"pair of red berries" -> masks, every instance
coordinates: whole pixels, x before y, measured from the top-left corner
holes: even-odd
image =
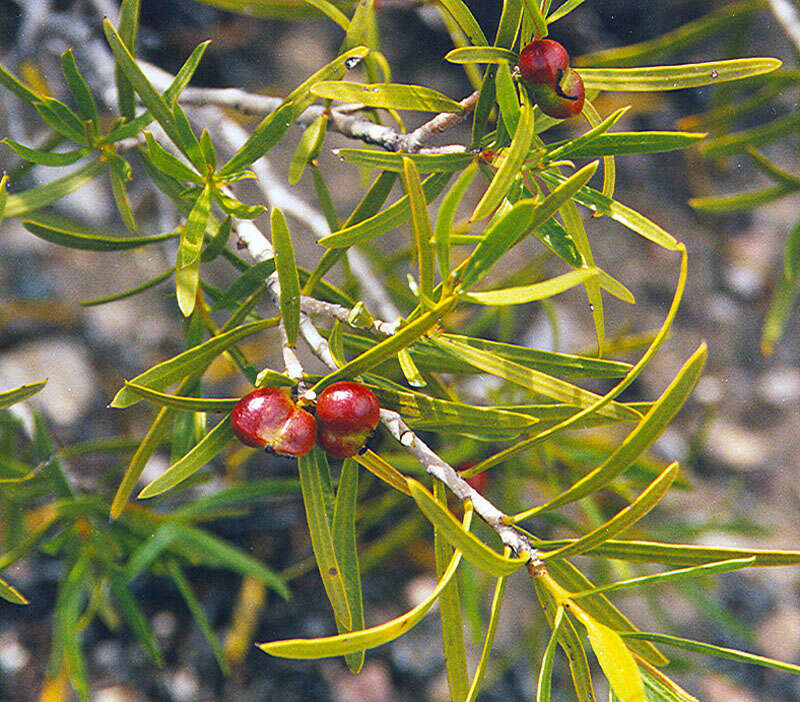
[[[585,103],[585,89],[580,75],[570,67],[568,54],[560,43],[547,39],[536,39],[523,48],[518,59],[519,73],[533,100],[545,114],[558,119],[564,119],[580,114]]]
[[[333,458],[346,458],[357,454],[376,427],[380,417],[380,406],[373,392],[358,382],[342,381],[330,385],[321,392],[316,402],[315,415],[299,406],[292,398],[287,388],[263,387],[250,392],[238,401],[231,414],[232,427],[237,437],[248,446],[269,448],[282,455],[300,456],[309,452],[317,442]]]

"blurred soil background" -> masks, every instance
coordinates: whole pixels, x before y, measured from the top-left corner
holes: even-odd
[[[758,341],[770,287],[786,234],[796,218],[798,200],[791,197],[747,215],[699,216],[686,205],[689,196],[741,190],[759,178],[744,159],[715,166],[692,152],[618,158],[617,199],[648,215],[689,247],[688,289],[671,338],[626,398],[654,399],[701,340],[709,343],[709,364],[693,398],[653,450],[660,459],[679,460],[694,487],[666,498],[695,529],[698,544],[800,548],[798,505],[800,366],[796,315],[772,357],[763,357]],[[109,306],[79,308],[78,302],[129,288],[165,269],[175,251],[150,248],[132,253],[90,254],[53,246],[32,237],[15,219],[0,225],[0,382],[3,389],[48,377],[48,386],[36,399],[64,444],[91,437],[142,433],[151,415],[144,406],[122,412],[105,408],[123,380],[181,350],[182,330],[175,303],[163,286]],[[131,637],[95,624],[83,634],[97,702],[240,700],[375,702],[448,698],[436,613],[394,643],[369,652],[363,674],[353,678],[339,660],[289,663],[252,650],[226,679],[173,586],[164,578],[137,579],[133,588],[166,654],[167,668],[153,669]],[[192,84],[235,87],[282,96],[336,53],[342,34],[329,21],[267,21],[234,15],[188,0],[143,0],[139,55],[173,73],[199,41],[214,40]],[[684,635],[800,663],[800,568],[770,568],[719,577],[702,601],[674,595],[659,604]],[[60,562],[36,554],[7,573],[32,602],[26,608],[0,603],[0,700],[36,700],[48,660],[50,619]],[[602,217],[587,222],[598,263],[635,292],[635,308],[608,299],[609,334],[652,331],[661,324],[677,280],[679,260]],[[551,29],[573,56],[651,38],[725,4],[690,0],[590,0]],[[433,9],[400,0],[381,3],[380,29],[395,81],[428,85],[458,99],[471,91],[460,67],[442,61],[450,42]],[[531,646],[542,646],[540,612],[528,582],[512,579],[493,660],[499,662],[480,701],[535,698],[537,668]],[[309,554],[301,502],[284,499],[248,516],[218,521],[214,530],[280,569]],[[416,539],[369,572],[364,584],[368,625],[379,623],[409,609],[432,584],[431,551]],[[679,677],[699,699],[726,702],[800,700],[800,678],[703,658]],[[37,33],[35,21],[20,11],[22,3],[0,0],[0,56],[33,67],[58,90],[57,57],[73,43],[79,64],[83,46],[50,24]],[[331,617],[315,571],[293,582],[294,597],[288,604],[271,594],[255,625],[255,641],[331,633]],[[708,108],[710,91],[700,89],[654,98],[646,94],[607,95],[596,104],[603,115],[628,102],[635,107],[617,129],[673,129],[678,117]],[[195,570],[189,573],[216,631],[225,636],[242,579],[225,571]],[[63,216],[122,230],[106,181],[101,178],[68,197],[56,211]],[[586,301],[577,293],[556,298],[560,351],[592,350],[593,327]],[[319,163],[330,179],[340,212],[349,211],[363,192],[356,168],[338,162],[329,149],[353,143],[331,134]],[[790,44],[767,10],[760,13],[743,55],[776,56],[794,66]],[[143,180],[131,187],[131,197],[146,234],[172,229],[169,211]],[[4,90],[0,99],[0,134],[32,144],[40,124],[21,112],[19,102]],[[122,472],[119,463],[81,461],[70,466],[75,481],[88,489],[112,492]],[[102,41],[97,3],[60,0],[52,8],[94,41]],[[515,322],[527,344],[549,349],[555,341],[546,314],[529,305]],[[645,631],[660,628],[646,600],[624,599],[623,610]],[[726,50],[722,40],[667,59],[664,63],[714,59]],[[301,130],[295,128],[269,159],[282,178]],[[247,466],[254,475],[292,475],[292,464],[262,457]],[[296,221],[289,223],[301,244],[300,263],[313,263],[322,251]],[[500,2],[468,2],[491,37]],[[14,191],[51,179],[53,169],[33,168],[11,187]],[[215,395],[241,394],[247,387],[221,370]],[[795,157],[782,141],[767,153],[787,165]],[[786,94],[769,109],[796,111],[796,94]],[[19,162],[2,146],[0,168],[10,171]],[[306,198],[311,191],[308,174],[293,191]],[[215,285],[229,285],[230,272],[220,266]],[[148,467],[148,475],[158,475],[168,458]],[[222,483],[220,478],[201,487],[206,493]],[[464,140],[466,132],[453,132],[447,140]]]

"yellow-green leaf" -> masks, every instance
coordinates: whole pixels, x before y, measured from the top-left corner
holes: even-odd
[[[436,112],[461,112],[463,108],[458,102],[432,89],[421,86],[385,83],[361,84],[344,81],[322,81],[310,88],[313,94],[323,98],[363,104],[369,107]]]
[[[548,298],[565,291],[593,277],[597,276],[599,271],[595,266],[576,270],[542,282],[528,285],[483,292],[464,293],[460,296],[464,301],[487,305],[511,305],[524,304],[534,301]]]

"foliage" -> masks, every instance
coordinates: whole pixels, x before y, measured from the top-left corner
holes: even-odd
[[[552,632],[542,651],[537,699],[551,700],[551,678],[559,647],[566,655],[577,699],[594,700],[587,642],[612,689],[612,698],[627,701],[692,699],[656,668],[669,662],[656,644],[800,673],[798,666],[665,634],[641,633],[605,596],[614,591],[673,583],[749,567],[799,564],[800,552],[711,548],[652,540],[638,524],[682,478],[677,464],[661,465],[646,453],[690,396],[707,357],[702,344],[653,403],[621,399],[667,338],[685,290],[687,248],[652,219],[615,199],[615,155],[686,149],[704,136],[697,132],[612,131],[626,109],[602,117],[591,103],[600,92],[658,92],[746,79],[770,89],[786,79],[775,59],[753,58],[674,66],[641,66],[638,61],[727,28],[718,14],[653,44],[624,48],[575,61],[587,89],[586,132],[567,138],[550,137],[559,121],[545,115],[519,90],[512,70],[520,48],[580,4],[505,0],[492,43],[462,0],[434,2],[454,41],[447,60],[463,65],[478,91],[460,102],[428,87],[392,83],[377,28],[377,3],[206,1],[211,5],[258,16],[321,14],[346,32],[340,53],[276,104],[234,150],[181,99],[208,45],[199,44],[166,87],[136,57],[138,1],[123,0],[120,24],[102,23],[116,70],[119,118],[112,122],[96,88],[81,73],[71,50],[62,56],[66,102],[26,85],[2,67],[0,83],[53,130],[43,149],[4,140],[13,153],[34,164],[75,169],[46,185],[7,194],[8,176],[0,182],[0,211],[22,220],[30,234],[63,246],[99,253],[175,243],[175,265],[150,281],[90,304],[122,300],[173,278],[177,308],[186,319],[184,351],[145,370],[121,387],[110,407],[124,409],[145,400],[156,408],[149,430],[134,442],[121,437],[57,447],[42,416],[28,429],[10,410],[0,413],[0,501],[5,545],[0,572],[36,549],[61,560],[65,572],[54,605],[51,674],[87,699],[90,691],[80,634],[97,616],[114,628],[124,621],[157,665],[163,657],[129,584],[147,573],[172,579],[225,671],[229,661],[184,570],[198,564],[239,572],[288,598],[293,572],[278,573],[205,528],[208,523],[268,497],[302,495],[313,552],[338,634],[316,639],[294,639],[258,644],[269,655],[293,658],[344,656],[353,673],[361,670],[367,649],[392,641],[414,626],[438,600],[451,694],[457,700],[474,700],[485,678],[508,577],[526,570]],[[384,410],[381,445],[333,469],[319,448],[297,460],[298,479],[241,480],[201,498],[191,488],[210,478],[209,464],[231,465],[238,451],[228,417],[237,398],[205,398],[209,366],[221,357],[253,385],[291,386],[306,403],[336,380],[359,378],[374,391]],[[609,218],[674,255],[679,277],[663,323],[634,365],[615,359],[617,340],[607,338],[604,293],[634,303],[625,285],[596,264],[581,210]],[[368,561],[356,538],[380,498],[392,501],[434,526],[437,587],[409,613],[366,629],[361,577]],[[306,128],[287,171],[292,184],[308,169],[330,231],[320,239],[315,269],[298,267],[294,250],[299,239],[280,207],[270,207],[271,241],[252,222],[266,206],[246,203],[233,192],[297,123]],[[510,308],[546,300],[578,285],[585,288],[597,336],[597,354],[561,353],[517,345],[502,327]],[[316,157],[333,129],[354,137],[331,101],[355,102],[366,147],[339,149],[338,155],[372,181],[358,205],[341,221]],[[97,232],[79,224],[57,223],[42,210],[100,176],[108,178],[126,233]],[[463,560],[492,580],[493,597],[478,669],[468,674],[462,618],[476,614],[456,576]],[[162,192],[183,216],[175,231],[145,235],[126,192],[134,173]],[[433,112],[435,127],[453,125],[473,112],[469,147],[426,147],[427,125],[408,135],[389,126],[402,111]],[[532,507],[505,490],[506,515],[462,479],[486,471],[535,479],[542,503]],[[114,491],[85,492],[70,476],[69,462],[93,453],[125,457],[125,470]],[[384,278],[337,285],[329,272],[359,246]],[[568,558],[623,561],[630,578],[596,587]],[[285,368],[260,368],[241,342],[265,332],[280,338]],[[582,429],[629,424],[627,436],[599,455]],[[150,457],[171,448],[172,464],[131,499]],[[397,319],[379,320],[370,286],[382,285],[402,312]],[[468,400],[462,380],[491,375],[498,383],[479,405]],[[757,143],[752,134],[705,141],[705,152],[727,153]],[[305,373],[296,342],[303,338],[329,369],[324,376]],[[226,292],[215,289],[206,277],[212,262],[227,264],[237,278]],[[566,475],[557,478],[537,463],[534,449],[565,457]],[[543,245],[546,255],[529,261],[509,252],[531,236]],[[782,195],[797,183],[754,152]],[[406,242],[392,259],[379,239],[402,226]],[[42,388],[40,384],[0,394],[0,406],[7,408]],[[0,596],[23,606],[25,596],[0,579]],[[540,538],[532,530],[551,532],[556,525],[567,526],[569,539]],[[601,394],[576,382],[584,378],[615,383]],[[248,261],[225,246],[232,234],[248,250]],[[655,574],[637,569],[636,563],[659,563],[673,569]],[[371,554],[400,533],[402,524],[370,545]],[[563,507],[581,501],[587,517],[577,521]],[[740,115],[727,102],[728,112],[713,123],[725,127]],[[258,310],[264,296],[279,315],[264,318]],[[384,206],[397,182],[404,194]],[[360,66],[365,83],[347,77]],[[444,192],[435,220],[431,203]],[[473,464],[459,475],[451,465]],[[446,487],[459,499],[448,505]],[[492,530],[474,528],[480,517]],[[325,110],[309,109],[322,98]]]

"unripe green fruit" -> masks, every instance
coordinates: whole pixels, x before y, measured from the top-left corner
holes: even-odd
[[[363,447],[367,439],[377,426],[380,418],[380,406],[374,394],[365,386],[353,381],[341,381],[332,384],[323,390],[317,399],[316,412],[318,431],[318,444],[333,458],[346,458],[356,455]]]
[[[315,417],[296,405],[287,389],[274,387],[263,387],[250,392],[238,401],[231,414],[231,422],[234,433],[245,444],[252,447],[266,447],[281,455],[299,456],[308,453],[313,447],[316,441],[317,427]]]

